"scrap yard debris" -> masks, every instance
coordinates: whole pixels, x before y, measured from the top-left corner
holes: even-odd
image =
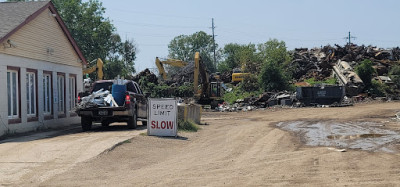
[[[75,110],[78,111],[82,109],[83,109],[108,106],[117,107],[120,105],[123,105],[123,102],[120,102],[121,98],[119,98],[115,99],[116,94],[114,93],[110,93],[110,91],[108,90],[104,90],[104,88],[100,89],[91,93],[91,94],[81,98],[81,101],[76,105]],[[114,89],[121,89],[118,87],[124,87],[122,88],[126,89],[124,84],[128,81],[127,80],[121,79],[117,78],[119,79],[114,80],[113,84],[111,86],[116,88],[112,88]]]
[[[139,83],[142,78],[146,79],[146,81],[151,83],[158,84],[158,80],[157,76],[148,69],[147,68],[141,72],[134,77],[133,80],[134,81],[138,83]]]
[[[293,58],[288,66],[292,74],[292,82],[297,88],[296,92],[266,92],[259,95],[238,100],[232,104],[224,103],[212,108],[218,111],[251,111],[259,108],[278,107],[297,107],[306,106],[327,107],[348,106],[361,101],[368,97],[368,93],[362,94],[366,86],[362,80],[357,74],[355,68],[365,60],[370,60],[377,75],[374,79],[386,85],[394,84],[388,75],[389,71],[392,66],[400,64],[400,48],[385,49],[369,46],[351,44],[343,46],[335,45],[333,46],[329,45],[311,49],[305,48],[297,48],[291,52]],[[147,69],[140,73],[133,79],[141,85],[141,79],[156,85],[167,85],[174,88],[194,82],[194,64],[191,63],[181,68],[165,80],[159,79]],[[232,71],[227,71],[219,74],[219,80],[225,83],[232,83]],[[337,81],[338,85],[328,85],[324,83],[310,84],[310,78],[315,82],[323,82],[334,77]],[[175,92],[166,90],[171,93],[169,96],[184,97],[188,95],[182,96],[174,95]],[[395,93],[393,96],[386,95],[388,100],[397,98]],[[224,88],[227,93],[234,88]],[[199,79],[199,85],[203,81]],[[153,93],[155,89],[150,89]],[[167,86],[162,88],[167,89]]]
[[[114,106],[118,107],[118,106],[113,97],[108,90],[101,89],[95,92],[94,92],[88,96],[84,97],[83,97],[81,102],[77,104],[76,109],[77,110],[88,108],[98,107],[105,106]]]
[[[314,78],[317,80],[323,80],[330,76],[334,65],[335,65],[340,61],[345,61],[352,67],[354,67],[364,60],[369,59],[374,63],[374,67],[377,69],[378,75],[383,75],[388,73],[389,67],[397,63],[398,65],[400,58],[400,48],[398,47],[388,50],[370,46],[365,46],[363,45],[359,46],[353,44],[342,47],[338,45],[332,46],[328,45],[321,48],[315,48],[308,50],[308,48],[298,48],[293,51],[293,59],[290,65],[293,69],[293,78],[300,82],[310,78]]]
[[[338,63],[333,66],[333,72],[335,76],[340,83],[340,85],[344,85],[346,87],[346,91],[347,95],[354,96],[358,95],[362,90],[364,88],[364,84],[360,77],[356,74],[351,66],[345,61],[343,61],[339,60]]]

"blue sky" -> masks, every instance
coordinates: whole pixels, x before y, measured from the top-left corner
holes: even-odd
[[[276,38],[286,42],[288,49],[299,47],[314,47],[329,44],[338,44],[342,45],[346,43],[345,38],[350,30],[356,38],[353,43],[378,46],[383,48],[399,46],[400,42],[400,24],[396,21],[400,16],[400,1],[390,0],[375,1],[369,0],[336,0],[332,1],[312,0],[279,0],[274,1],[264,0],[249,0],[245,1],[213,0],[192,1],[174,0],[165,1],[159,0],[134,1],[130,0],[103,0],[103,5],[106,9],[106,14],[117,28],[117,32],[124,38],[133,39],[136,43],[139,50],[136,62],[136,69],[140,71],[146,68],[155,68],[154,62],[155,56],[164,57],[168,56],[168,43],[176,36],[183,34],[188,35],[201,30],[211,34],[211,18],[214,18],[216,27],[216,41],[221,48],[228,43],[238,43],[242,44],[266,42],[269,38]]]
[[[285,41],[289,50],[298,47],[318,47],[322,45],[333,44],[343,45],[347,42],[343,38],[347,36],[349,31],[357,38],[352,43],[378,46],[383,48],[400,46],[400,25],[397,20],[400,16],[400,1],[394,0],[329,0],[245,0],[238,0],[234,1],[228,0],[203,0],[199,1],[187,0],[100,0],[106,9],[106,15],[112,22],[123,39],[133,39],[137,45],[138,51],[135,67],[138,71],[148,68],[155,68],[154,62],[156,57],[166,57],[168,53],[168,44],[174,37],[182,34],[189,35],[199,31],[204,31],[211,34],[211,18],[215,19],[215,26],[216,42],[222,47],[228,43],[236,43],[245,44],[252,43],[259,44],[273,38]]]

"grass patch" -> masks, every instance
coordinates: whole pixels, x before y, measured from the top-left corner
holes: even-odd
[[[129,139],[118,143],[117,145],[123,145],[121,144],[131,143],[131,139]]]
[[[148,135],[147,132],[143,132],[139,134],[142,136],[147,136]]]
[[[314,76],[313,78],[307,79],[303,82],[306,82],[313,86],[316,84],[323,84],[332,85],[336,84],[336,78],[328,78],[324,80],[320,81],[315,80]]]
[[[261,94],[263,92],[259,91],[255,91],[251,92],[244,91],[238,87],[233,87],[233,90],[230,92],[225,93],[223,97],[223,100],[228,103],[231,104],[235,103],[238,99],[242,99],[250,97]]]
[[[192,121],[184,121],[180,120],[179,122],[178,120],[178,130],[180,131],[197,132],[200,128],[197,124]]]

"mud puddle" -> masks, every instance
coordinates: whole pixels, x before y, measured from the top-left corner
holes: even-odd
[[[358,149],[367,151],[396,153],[400,151],[395,147],[399,145],[400,141],[400,136],[399,132],[381,128],[384,125],[370,122],[349,122],[341,123],[333,121],[312,122],[302,121],[293,121],[291,122],[281,122],[276,125],[279,128],[283,130],[293,132],[300,137],[301,141],[307,145],[314,146],[322,146],[343,148],[352,149]]]

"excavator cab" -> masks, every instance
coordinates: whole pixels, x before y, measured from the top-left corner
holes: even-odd
[[[223,96],[224,90],[221,84],[221,82],[211,82],[210,85],[210,97],[213,98],[219,98]]]

